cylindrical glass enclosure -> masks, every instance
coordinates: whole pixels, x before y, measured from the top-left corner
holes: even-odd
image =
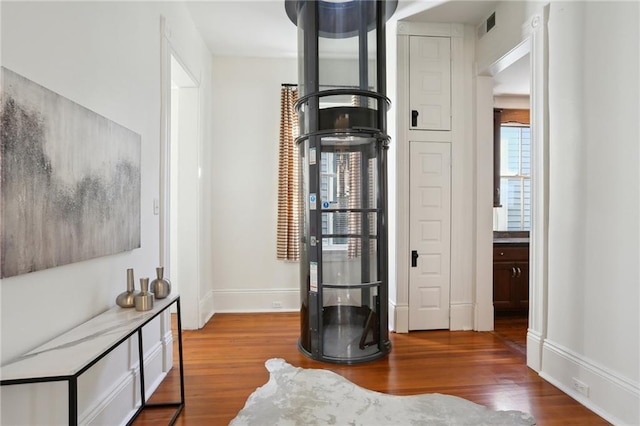
[[[300,282],[301,286],[301,332],[299,347],[304,354],[316,360],[349,364],[374,360],[385,356],[391,349],[388,332],[387,178],[386,152],[390,140],[386,132],[386,115],[390,100],[386,99],[385,46],[385,22],[395,10],[397,1],[345,0],[308,1],[300,0],[285,0],[287,15],[298,26],[299,64],[299,99],[296,105],[300,127],[297,142],[300,154],[301,230]]]

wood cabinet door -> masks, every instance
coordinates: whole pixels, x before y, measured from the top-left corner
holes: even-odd
[[[515,303],[516,307],[522,310],[528,309],[529,303],[529,264],[526,262],[519,262],[516,264],[517,272],[517,290]]]
[[[494,265],[494,277],[493,294],[494,308],[496,312],[507,310],[511,310],[515,308],[514,301],[518,299],[520,295],[514,281],[517,280],[517,271],[514,262],[496,262]]]

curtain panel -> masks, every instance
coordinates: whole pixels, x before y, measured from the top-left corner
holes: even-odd
[[[294,261],[299,259],[299,223],[300,203],[298,183],[299,177],[299,167],[298,150],[295,141],[298,131],[298,119],[294,106],[298,98],[297,88],[284,85],[281,89],[281,111],[279,147],[278,202],[277,227],[277,259]]]

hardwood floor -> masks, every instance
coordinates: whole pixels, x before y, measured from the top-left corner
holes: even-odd
[[[365,364],[350,366],[321,363],[307,358],[298,351],[299,317],[297,313],[263,314],[216,314],[202,330],[183,332],[186,405],[177,421],[176,425],[227,425],[243,407],[246,399],[255,389],[268,381],[268,373],[263,364],[269,358],[282,358],[292,365],[307,368],[319,368],[331,370],[365,388],[391,394],[408,395],[423,393],[439,393],[455,395],[497,410],[515,409],[529,412],[535,416],[539,425],[599,425],[608,423],[544,380],[525,365],[523,354],[496,332],[428,331],[389,335],[393,345],[391,353],[383,359]],[[177,372],[175,367],[151,398],[156,402],[179,399]],[[138,426],[166,424],[173,411],[164,409],[147,409],[133,423]]]
[[[499,316],[494,319],[494,330],[492,333],[502,340],[504,343],[523,355],[526,361],[526,339],[528,324],[528,318],[525,316]]]

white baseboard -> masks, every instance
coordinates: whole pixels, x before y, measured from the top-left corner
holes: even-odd
[[[640,384],[635,382],[593,362],[563,347],[546,339],[543,344],[542,369],[540,376],[554,385],[585,406],[611,423],[618,425],[640,425]],[[588,386],[588,391],[586,395],[575,390],[573,382],[574,378]]]
[[[131,397],[135,392],[135,382],[137,375],[137,371],[131,371],[121,377],[119,381],[115,382],[111,388],[106,391],[104,396],[98,399],[95,404],[88,408],[85,412],[80,414],[78,420],[78,424],[82,425],[97,424],[107,424],[111,421],[114,424],[126,424],[136,411],[136,404]]]
[[[165,373],[171,369],[173,365],[173,344],[174,340],[172,331],[168,330],[164,335],[161,342],[162,346],[162,359],[163,357],[162,366],[162,371]]]
[[[278,312],[299,312],[301,306],[299,289],[254,289],[232,290],[212,290],[214,311],[218,313]]]
[[[449,330],[473,330],[474,326],[474,311],[472,303],[452,303],[450,307],[450,323]]]
[[[475,303],[474,306],[474,331],[490,331],[494,330],[494,308],[493,303]]]
[[[391,330],[397,333],[408,333],[409,329],[409,309],[408,305],[402,304],[397,305],[389,301],[389,325]]]
[[[108,389],[89,406],[83,413],[79,413],[78,424],[82,425],[99,424],[115,424],[126,425],[140,405],[139,368],[137,366],[123,375]],[[145,368],[145,394],[148,399],[158,387],[167,374],[164,370],[165,359],[170,356],[166,353],[168,347],[164,341],[173,341],[171,337],[165,337],[162,342],[158,341],[151,349],[147,351],[143,360]]]
[[[200,314],[199,323],[199,328],[202,328],[211,318],[214,314],[214,291],[209,291],[200,301],[200,305],[199,310]]]
[[[536,331],[529,329],[527,333],[526,348],[526,352],[527,366],[537,372],[540,372],[542,367],[543,340],[541,335]]]

